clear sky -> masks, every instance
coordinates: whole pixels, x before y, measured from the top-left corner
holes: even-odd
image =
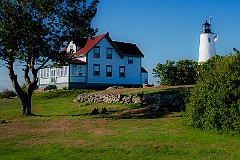
[[[201,25],[211,16],[213,17],[212,22],[212,28],[219,36],[219,40],[216,45],[217,54],[222,55],[228,54],[232,50],[233,46],[240,50],[240,0],[100,0],[97,14],[93,21],[93,26],[99,29],[98,35],[107,31],[110,33],[110,37],[114,40],[126,42],[136,43],[145,56],[142,61],[142,66],[149,72],[149,83],[153,83],[156,84],[157,79],[152,77],[152,69],[159,63],[165,63],[167,59],[177,61],[183,59],[191,59],[197,61],[198,59],[198,54],[199,40],[201,29]],[[0,69],[0,88],[10,88],[11,84],[7,74],[7,70],[2,66]]]

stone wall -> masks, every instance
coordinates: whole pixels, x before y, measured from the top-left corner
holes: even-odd
[[[184,108],[185,108],[183,99],[181,94],[179,93],[170,93],[172,94],[167,93],[147,94],[128,95],[124,94],[94,94],[84,93],[75,98],[74,102],[82,102],[101,103],[112,103],[117,102],[125,104],[129,104],[133,103],[140,104],[147,104],[158,103],[158,106],[171,105],[178,106],[183,109]]]

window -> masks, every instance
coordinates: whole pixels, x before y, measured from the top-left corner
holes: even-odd
[[[70,51],[71,53],[74,52],[73,45],[70,45]]]
[[[211,40],[212,39],[208,38],[208,42],[211,42]]]
[[[124,66],[120,66],[119,69],[119,77],[120,77],[124,78],[125,76],[125,67]]]
[[[45,70],[46,74],[46,78],[47,77],[51,76],[49,74],[49,68],[46,68]]]
[[[64,66],[64,75],[67,76],[68,74],[68,66]]]
[[[51,69],[51,77],[55,77],[56,75],[56,70],[55,69]]]
[[[107,59],[112,59],[112,48],[107,48]]]
[[[78,75],[78,66],[73,64],[72,67],[72,75]]]
[[[46,76],[46,69],[42,69],[43,71],[43,78],[47,77]]]
[[[60,76],[64,76],[63,73],[63,68],[61,68],[60,71]]]
[[[93,73],[94,76],[100,76],[100,65],[98,64],[94,64]]]
[[[94,47],[94,58],[100,58],[100,48],[101,47],[98,46]]]
[[[72,75],[75,76],[85,76],[85,71],[86,67],[85,69],[86,66],[82,65],[79,65],[73,64],[72,67]]]
[[[128,57],[128,64],[133,64],[133,57]]]
[[[60,70],[62,69],[58,68],[57,69],[57,77],[61,76]]]
[[[80,76],[85,76],[85,66],[81,65],[79,65],[78,70],[79,77]]]
[[[107,65],[106,68],[106,77],[112,77],[112,66]]]
[[[40,70],[40,78],[43,78],[43,71],[45,70],[41,69]]]

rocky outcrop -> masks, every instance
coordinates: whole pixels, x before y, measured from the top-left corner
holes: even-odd
[[[82,102],[101,103],[113,103],[117,102],[125,104],[129,104],[133,103],[138,104],[147,104],[158,103],[158,106],[169,106],[169,105],[173,106],[177,106],[181,109],[184,109],[185,107],[182,95],[179,93],[170,93],[172,94],[166,93],[146,94],[127,95],[125,94],[90,94],[84,93],[75,98],[74,102]]]

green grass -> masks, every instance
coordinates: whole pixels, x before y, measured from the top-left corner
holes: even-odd
[[[188,126],[186,117],[173,117],[169,115],[153,118],[137,118],[129,119],[113,118],[114,115],[138,106],[118,104],[105,104],[73,103],[74,96],[57,98],[47,99],[33,99],[32,106],[32,110],[35,116],[21,116],[21,106],[19,100],[16,98],[0,100],[0,121],[4,120],[9,123],[0,123],[0,160],[23,159],[87,159],[91,160],[98,159],[107,159],[111,160],[116,159],[185,159],[240,159],[240,135],[236,134],[224,133],[195,129]],[[111,115],[102,115],[92,116],[88,115],[93,107],[101,108],[105,107],[110,111]]]

